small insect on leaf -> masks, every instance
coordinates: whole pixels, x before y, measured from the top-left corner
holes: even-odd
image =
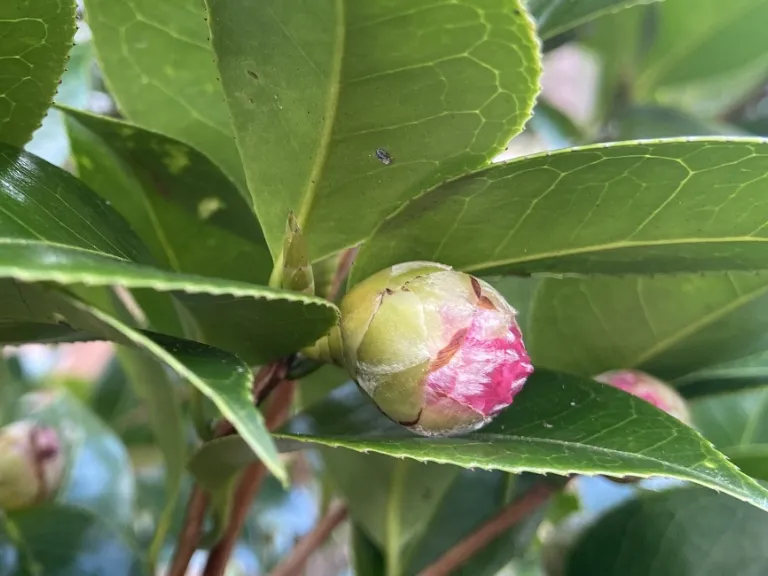
[[[385,165],[390,165],[393,161],[392,157],[386,150],[382,148],[378,148],[375,153],[377,158]]]

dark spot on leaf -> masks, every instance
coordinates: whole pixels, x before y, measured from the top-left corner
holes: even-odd
[[[378,148],[375,152],[376,157],[385,165],[390,165],[393,161],[392,157],[386,150],[382,148]]]
[[[257,73],[251,70],[246,70],[247,74],[252,78],[257,81],[259,80],[259,77]]]

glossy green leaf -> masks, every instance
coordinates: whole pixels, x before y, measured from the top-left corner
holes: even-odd
[[[541,282],[533,301],[526,339],[536,365],[592,377],[608,369],[639,368],[666,380],[682,377],[706,367],[742,358],[768,349],[768,310],[765,305],[768,292],[768,276],[763,273],[713,273],[704,275],[546,280]]]
[[[117,435],[95,416],[71,394],[63,390],[43,390],[23,396],[16,410],[16,418],[40,422],[57,430],[65,447],[66,471],[56,498],[59,503],[85,508],[102,517],[121,529],[128,530],[132,526],[135,489],[132,467],[127,451]]]
[[[250,2],[246,0],[207,0],[214,50],[256,209],[273,255],[279,254],[287,212],[293,209],[307,237],[312,258],[318,259],[363,240],[379,220],[412,196],[451,177],[481,167],[501,151],[528,118],[538,86],[540,66],[532,22],[518,0],[475,0],[459,3],[443,0],[415,8],[410,0],[379,2],[308,0]]]
[[[566,576],[686,576],[758,575],[768,572],[768,515],[727,497],[697,488],[686,488],[645,495],[610,512],[584,534],[569,555]]]
[[[111,527],[107,519],[77,507],[52,504],[47,504],[26,510],[9,514],[5,522],[5,529],[0,531],[0,547],[4,553],[0,574],[9,575],[82,576],[86,574],[109,574],[113,576],[148,576],[150,572],[132,543],[119,531]]]
[[[0,48],[0,128],[0,141],[20,146],[27,142],[41,123],[52,101],[65,66],[75,31],[75,0],[23,0],[3,3],[0,7],[0,37],[2,41]]]
[[[86,13],[100,65],[110,92],[126,117],[139,125],[182,141],[205,154],[222,169],[247,198],[245,176],[235,142],[231,121],[214,62],[214,55],[208,40],[209,34],[203,1],[181,0],[132,0],[128,2],[114,2],[110,0],[85,0]]]
[[[768,141],[740,139],[688,139],[592,146],[526,157],[454,180],[421,195],[380,225],[358,255],[352,279],[358,281],[388,265],[411,260],[439,261],[467,271],[486,274],[524,274],[539,273],[578,274],[667,273],[689,271],[763,269],[768,236],[764,199],[768,185],[763,177],[768,169]]]
[[[768,352],[762,352],[739,359],[707,367],[674,380],[674,385],[687,397],[692,397],[727,392],[742,389],[759,387],[768,384]]]
[[[175,273],[144,265],[152,261],[138,238],[112,208],[72,176],[26,153],[5,148],[0,151],[0,277],[9,277],[28,282],[49,282],[95,286],[122,286],[133,290],[160,291],[172,294],[190,311],[199,325],[208,343],[240,355],[248,364],[269,361],[314,342],[337,320],[336,307],[324,300],[249,284]],[[49,336],[59,336],[63,330],[56,328]]]
[[[527,5],[537,22],[539,34],[544,40],[566,31],[600,16],[617,12],[633,6],[655,2],[659,0],[528,0]]]
[[[169,377],[163,365],[148,359],[137,351],[126,349],[118,350],[118,357],[132,386],[141,400],[143,408],[148,412],[148,419],[156,441],[163,454],[165,465],[164,474],[166,503],[158,519],[154,536],[149,553],[150,559],[153,564],[164,541],[171,524],[179,495],[186,462],[186,443],[183,416],[176,396],[174,383]]]
[[[645,59],[637,81],[637,91],[642,94],[652,94],[653,90],[659,87],[678,85],[705,78],[726,75],[736,69],[761,62],[764,70],[767,64],[768,40],[761,25],[768,17],[768,0],[736,0],[726,3],[716,0],[673,0],[659,5],[658,29],[655,34],[654,41]]]
[[[694,420],[698,429],[738,466],[747,474],[768,481],[768,387],[736,393],[716,395],[700,399],[690,404]]]
[[[272,268],[272,261],[254,215],[236,188],[213,163],[200,153],[185,144],[129,124],[73,110],[66,109],[68,130],[80,179],[109,203],[128,221],[149,248],[156,259],[167,267],[180,272],[266,284]]]
[[[538,370],[529,380],[515,402],[486,427],[465,436],[432,439],[416,436],[385,418],[372,403],[353,387],[343,388],[292,421],[277,437],[288,441],[283,449],[295,449],[303,443],[311,443],[476,468],[521,472],[627,475],[645,477],[656,475],[687,480],[722,491],[768,510],[768,491],[740,472],[695,431],[640,399],[595,381]]]

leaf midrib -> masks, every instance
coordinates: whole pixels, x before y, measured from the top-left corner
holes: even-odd
[[[741,242],[750,243],[768,243],[768,238],[745,236],[734,236],[730,237],[708,238],[699,238],[693,237],[681,239],[669,239],[634,242],[623,241],[601,244],[595,244],[578,248],[539,253],[529,256],[484,262],[467,266],[458,266],[459,269],[468,272],[486,272],[490,269],[517,264],[542,260],[551,258],[585,254],[605,252],[630,248],[638,248],[658,246],[676,246],[688,244],[724,244]]]

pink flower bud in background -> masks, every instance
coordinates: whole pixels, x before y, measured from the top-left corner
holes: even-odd
[[[0,429],[0,508],[10,510],[25,508],[50,498],[58,491],[64,471],[64,457],[57,432],[52,428],[41,426],[29,421],[19,421]]]
[[[675,389],[661,381],[643,372],[635,370],[617,370],[606,372],[594,378],[598,381],[613,386],[640,398],[675,417],[686,424],[691,425],[691,417],[685,402]]]
[[[377,273],[354,287],[342,301],[340,331],[329,337],[330,355],[346,366],[352,376],[386,415],[415,432],[424,435],[448,435],[466,432],[479,428],[510,404],[533,370],[515,317],[516,312],[493,287],[483,281],[444,265],[427,262],[411,262],[390,267]]]

